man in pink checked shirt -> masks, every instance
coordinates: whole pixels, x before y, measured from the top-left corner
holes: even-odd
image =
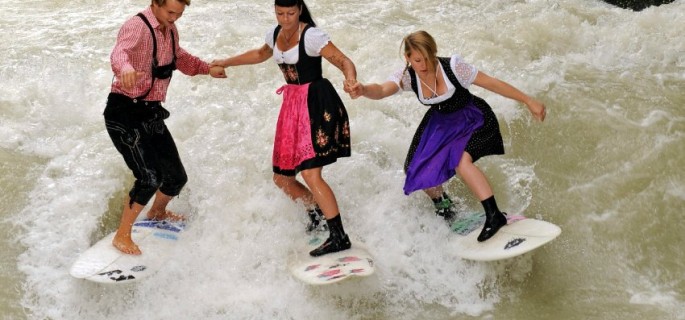
[[[174,22],[181,17],[191,0],[152,0],[149,7],[124,23],[119,32],[111,57],[111,63],[115,76],[104,112],[106,128],[114,144],[135,176],[136,180],[125,203],[119,227],[113,240],[113,246],[124,253],[138,255],[142,253],[131,237],[132,225],[150,199],[155,197],[152,207],[147,214],[147,218],[158,220],[181,220],[184,218],[166,210],[167,205],[172,198],[178,195],[187,181],[187,176],[173,139],[163,120],[171,114],[162,106],[174,69],[188,75],[208,74],[215,78],[227,78],[223,67],[213,66],[192,55],[179,46],[179,35]]]

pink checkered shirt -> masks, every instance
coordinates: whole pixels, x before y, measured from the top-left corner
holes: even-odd
[[[148,27],[140,17],[134,16],[124,23],[119,32],[116,43],[110,56],[112,69],[116,76],[111,87],[111,91],[135,98],[145,94],[150,87],[152,82],[151,70],[153,41]],[[175,25],[163,32],[159,29],[161,25],[155,17],[150,7],[141,12],[147,18],[154,30],[157,41],[157,51],[158,65],[162,66],[171,63],[173,54],[171,46],[171,29],[175,37],[177,64],[178,71],[190,76],[209,73],[209,64],[192,55],[179,46],[179,35]],[[154,79],[154,85],[144,100],[149,101],[165,101],[167,89],[171,79]],[[134,88],[124,89],[118,77],[122,72],[134,70],[145,72],[145,76],[139,79]]]

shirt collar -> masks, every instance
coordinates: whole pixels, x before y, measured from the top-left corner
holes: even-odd
[[[142,11],[143,15],[147,18],[151,25],[154,29],[159,29],[160,25],[161,25],[153,13],[151,5],[146,8],[146,9]]]

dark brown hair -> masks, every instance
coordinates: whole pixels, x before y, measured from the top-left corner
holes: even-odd
[[[284,7],[291,7],[298,6],[301,12],[300,14],[299,21],[305,22],[313,27],[317,26],[316,25],[306,5],[303,0],[275,0],[275,6]]]

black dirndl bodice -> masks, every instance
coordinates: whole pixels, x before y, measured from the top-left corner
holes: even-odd
[[[482,126],[474,131],[466,147],[465,151],[471,155],[473,162],[475,162],[483,156],[504,154],[504,149],[503,142],[496,116],[489,105],[482,99],[472,94],[460,84],[456,76],[452,71],[449,57],[438,57],[438,60],[441,65],[446,76],[456,89],[452,96],[445,101],[435,104],[423,104],[430,107],[424,116],[415,133],[406,158],[404,167],[406,171],[413,157],[427,123],[431,117],[456,112],[465,107],[468,103],[473,103],[483,114],[484,122]],[[420,103],[422,103],[419,96],[418,86],[419,80],[414,70],[409,66],[408,71],[411,78],[411,87]]]
[[[278,65],[288,85],[308,85],[306,101],[311,135],[310,137],[315,157],[304,160],[293,168],[282,168],[274,164],[273,169],[275,173],[286,175],[293,175],[302,170],[320,167],[336,162],[337,158],[351,156],[349,121],[347,113],[343,103],[332,84],[322,76],[322,56],[314,57],[307,55],[305,48],[305,34],[312,27],[308,25],[303,29],[298,46],[298,61],[294,64],[282,63]],[[274,31],[274,46],[275,48],[278,34],[282,28],[278,25]],[[283,118],[279,117],[279,122],[291,118],[282,114]]]

